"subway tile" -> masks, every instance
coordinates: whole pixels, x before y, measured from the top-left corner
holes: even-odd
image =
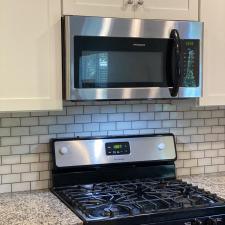
[[[66,125],[50,125],[49,128],[49,133],[52,134],[62,133],[66,132]]]
[[[48,134],[48,126],[32,126],[34,127],[30,127],[30,135],[43,135]]]
[[[136,105],[132,105],[132,111],[135,112],[147,112],[147,105],[145,104],[134,104]]]
[[[57,116],[57,124],[69,124],[74,123],[74,116]]]
[[[132,108],[131,105],[117,105],[117,112],[132,112]]]
[[[30,144],[38,144],[38,136],[22,136],[21,139],[21,144],[25,145]]]
[[[39,154],[28,154],[26,155],[21,155],[21,163],[29,163],[38,162],[39,160]]]
[[[162,127],[165,128],[172,128],[176,127],[176,120],[163,120],[162,123]]]
[[[150,112],[143,112],[145,113],[140,113],[140,120],[154,120],[154,113]]]
[[[89,124],[84,124],[84,132],[85,132],[88,131],[86,132],[91,131],[99,131],[100,126],[99,123],[87,123]]]
[[[168,120],[169,118],[169,114],[170,116],[169,112],[156,112],[155,115],[155,119],[158,120]]]
[[[20,183],[13,183],[12,186],[12,192],[15,192],[28,191],[30,190],[30,182],[24,182]]]
[[[2,156],[2,165],[7,164],[16,164],[20,163],[20,155],[10,155],[8,156]]]
[[[133,121],[132,124],[132,129],[142,129],[147,128],[148,124],[147,125],[147,121]]]
[[[1,145],[4,146],[19,145],[20,143],[20,137],[2,137],[1,140]]]
[[[134,121],[139,120],[139,113],[125,113],[124,116],[124,120],[127,121]]]
[[[30,117],[26,118],[21,118],[21,126],[34,126],[38,125],[38,117]]]
[[[30,170],[30,164],[15,164],[13,165],[12,166],[12,173],[18,173],[29,172]]]
[[[49,187],[48,182],[48,180],[44,180],[42,181],[32,181],[31,184],[31,190],[36,190],[47,189]]]
[[[27,173],[21,173],[21,181],[24,182],[31,181],[35,181],[39,180],[39,172],[31,172]]]
[[[217,165],[213,165],[211,166],[205,166],[205,173],[214,173],[218,172],[218,166]]]
[[[11,146],[11,153],[14,155],[25,154],[29,153],[29,145],[19,145],[17,146]]]
[[[49,116],[47,117],[40,117],[39,120],[39,125],[52,125],[56,124],[56,116]]]
[[[6,174],[10,174],[11,172],[11,165],[3,165],[1,166],[0,167],[0,175]]]
[[[92,122],[107,122],[107,114],[92,114]]]
[[[0,147],[0,156],[5,155],[10,155],[11,151],[10,150],[10,146],[3,146],[5,147]]]
[[[163,110],[162,104],[148,104],[148,111],[151,112],[158,112]]]
[[[131,129],[131,122],[117,122],[116,125],[117,129],[120,130]]]
[[[83,106],[75,106],[71,107],[67,107],[67,115],[72,115],[83,114]]]
[[[100,106],[84,106],[84,114],[93,114],[101,112],[100,111]]]
[[[49,168],[49,163],[47,162],[40,162],[42,163],[38,162],[40,163],[32,163],[30,164],[31,168],[31,171],[47,171]]]
[[[1,126],[4,127],[13,127],[20,126],[20,119],[18,118],[2,118],[1,121]]]
[[[91,121],[91,115],[75,115],[75,123],[90,123]]]
[[[183,112],[170,112],[170,119],[174,119],[181,120],[185,117],[184,116]]]
[[[20,174],[9,174],[5,175],[2,175],[2,184],[13,183],[20,182]]]
[[[8,193],[12,191],[11,184],[1,184],[0,187],[0,194],[3,193]]]
[[[110,122],[119,121],[123,121],[124,119],[124,114],[122,113],[114,113],[112,114],[108,114],[108,121]]]
[[[11,130],[11,136],[20,136],[29,135],[29,127],[12,127]]]
[[[0,128],[0,137],[5,137],[10,136],[10,128]]]
[[[103,113],[116,113],[116,105],[105,105],[100,107],[100,112]]]
[[[152,121],[148,121],[148,128],[161,128],[162,126],[162,125],[161,121],[157,121],[156,120]]]
[[[83,130],[83,124],[69,124],[71,125],[66,125],[66,131],[67,133],[74,132],[82,132]]]

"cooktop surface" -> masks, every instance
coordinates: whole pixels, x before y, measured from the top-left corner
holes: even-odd
[[[115,182],[109,182],[92,184],[71,186],[57,189],[56,192],[64,202],[80,216],[86,220],[101,220],[113,218],[125,217],[164,212],[171,212],[173,211],[197,208],[205,208],[225,204],[224,200],[221,199],[215,195],[179,180],[150,179],[146,178],[146,179],[127,180]]]

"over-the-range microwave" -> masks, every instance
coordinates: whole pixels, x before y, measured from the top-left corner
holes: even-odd
[[[195,98],[202,96],[202,46],[203,24],[199,22],[187,21],[169,21],[151,20],[131,19],[109,18],[78,16],[65,16],[62,20],[63,33],[64,95],[64,99],[76,101],[85,100],[115,100],[138,99],[173,98]]]

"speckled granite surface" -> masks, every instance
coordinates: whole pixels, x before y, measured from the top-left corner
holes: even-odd
[[[80,219],[62,203],[49,191],[38,191],[34,192],[27,192],[4,194],[0,194],[0,225],[81,225],[82,223]]]
[[[182,180],[204,189],[207,191],[209,191],[216,194],[220,197],[225,199],[225,174],[211,174],[209,175],[200,175],[196,176],[184,177],[181,178]]]

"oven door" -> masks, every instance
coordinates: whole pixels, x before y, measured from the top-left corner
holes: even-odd
[[[113,20],[112,24],[104,24],[104,21],[110,18],[89,18],[75,17],[75,20],[67,24],[65,28],[70,29],[66,37],[66,66],[66,100],[112,100],[166,98],[179,98],[201,97],[200,60],[200,40],[190,33],[185,36],[184,28],[188,30],[188,25],[192,24],[195,29],[195,23],[184,23],[183,26],[173,26],[169,29],[169,33],[166,38],[166,34],[160,34],[160,26],[163,29],[162,21],[152,22],[141,20],[109,19]],[[124,22],[143,22],[143,34],[135,37],[127,33],[132,32],[132,27]],[[112,34],[103,35],[106,26]],[[124,30],[120,29],[123,25]],[[199,22],[196,27],[199,28]],[[155,38],[153,34],[157,34]]]

